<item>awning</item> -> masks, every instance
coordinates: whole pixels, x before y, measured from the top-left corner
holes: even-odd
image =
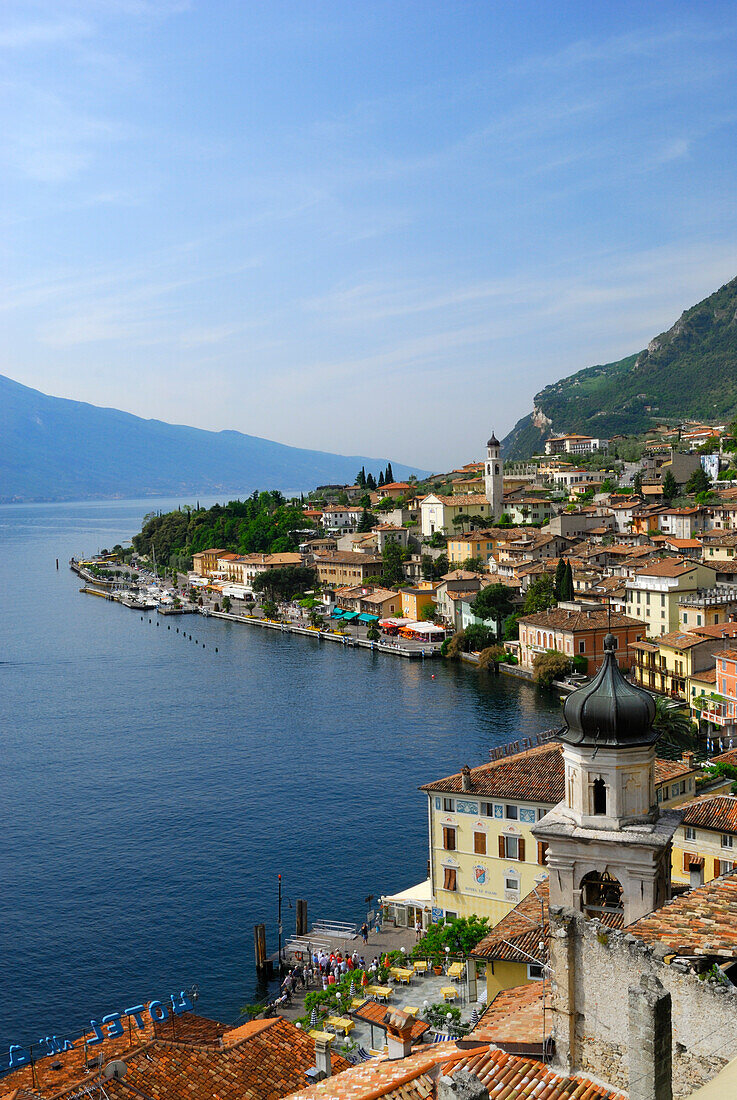
[[[357,618],[359,613],[351,611],[344,612],[342,617],[343,621],[351,621]]]
[[[380,900],[382,904],[408,904],[417,907],[429,907],[433,903],[432,886],[431,880],[427,879],[413,887],[395,894],[395,895],[382,896]]]
[[[359,621],[367,623],[378,622],[378,616],[366,613],[360,613],[358,616]]]
[[[380,621],[380,625],[385,626],[393,626],[400,627],[405,625],[411,621],[407,618],[388,617]]]
[[[342,617],[344,613],[342,609],[335,607],[331,613],[331,617],[338,618]]]
[[[445,634],[445,629],[427,621],[425,622],[410,622],[406,624],[405,629],[414,632],[426,635],[441,634]]]

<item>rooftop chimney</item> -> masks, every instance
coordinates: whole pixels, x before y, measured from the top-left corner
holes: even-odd
[[[386,1027],[387,1049],[388,1060],[396,1060],[404,1058],[411,1054],[412,1048],[411,1030],[415,1021],[411,1015],[399,1009],[393,1009],[388,1011],[384,1017],[384,1023]]]
[[[461,774],[462,778],[462,790],[465,792],[471,791],[473,787],[470,768],[468,764],[464,764]]]
[[[330,1033],[321,1032],[315,1039],[316,1065],[320,1080],[328,1078],[332,1075],[331,1048],[333,1037]]]
[[[682,761],[684,765],[691,769],[693,768],[694,764],[694,752],[690,751],[684,751],[682,755]]]

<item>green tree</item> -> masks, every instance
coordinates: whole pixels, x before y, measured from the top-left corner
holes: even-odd
[[[367,532],[371,530],[375,524],[375,516],[374,518],[365,506],[364,506],[361,517],[358,524],[357,529],[358,532]]]
[[[469,572],[480,573],[486,572],[487,564],[483,558],[479,556],[474,556],[464,560],[461,566],[462,569]]]
[[[445,947],[448,946],[452,954],[468,955],[489,932],[488,918],[481,918],[476,915],[467,917],[442,920],[430,926],[411,952],[412,957],[419,958],[429,957],[440,960],[445,958]]]
[[[406,560],[407,553],[396,543],[391,541],[386,543],[382,554],[383,566],[383,578],[385,583],[390,586],[397,585],[401,583],[404,579],[403,561]]]
[[[573,600],[575,593],[572,566],[570,560],[566,563],[565,577],[562,591],[563,591],[562,598],[567,601]]]
[[[519,636],[519,620],[520,616],[517,614],[513,614],[507,618],[504,625],[503,636],[503,641],[511,641],[518,640]]]
[[[278,600],[285,601],[292,598],[295,593],[315,588],[318,584],[318,575],[316,570],[308,567],[298,566],[287,566],[264,571],[257,575],[254,580],[252,586],[254,592],[264,592],[270,600]]]
[[[535,681],[541,686],[550,687],[553,681],[560,679],[567,674],[570,666],[569,658],[562,652],[553,649],[536,655],[533,662],[534,674]]]
[[[366,478],[366,487],[371,490],[376,490],[377,486],[376,481],[372,473],[369,473]]]
[[[384,485],[384,472],[380,470],[378,481],[378,487],[383,487]]]
[[[452,522],[454,526],[462,533],[467,523],[469,523],[471,517],[466,513],[461,512],[453,517]]]
[[[652,728],[660,732],[659,750],[679,755],[685,750],[691,750],[696,748],[695,726],[691,721],[682,705],[663,696],[655,696],[655,703],[656,710]]]
[[[391,461],[387,463],[385,478],[385,484],[390,484],[394,483],[394,478]]]
[[[543,611],[554,606],[556,602],[553,589],[553,578],[551,574],[545,573],[530,583],[525,596],[525,601],[523,607],[523,614],[530,614]]]
[[[486,587],[478,593],[470,605],[473,614],[484,621],[492,620],[495,624],[497,638],[501,637],[503,619],[511,613],[514,607],[514,602],[509,588],[503,584],[497,583]]]
[[[708,493],[711,488],[711,483],[704,469],[700,466],[690,477],[686,484],[686,492],[695,494]]]
[[[553,585],[553,593],[556,600],[563,598],[562,594],[566,571],[566,562],[561,556],[558,560]]]
[[[222,608],[223,612],[229,612],[231,608],[231,600],[229,596],[225,595],[222,600]]]
[[[642,495],[643,474],[642,470],[638,469],[634,475],[632,484],[634,492],[638,495]]]
[[[381,634],[379,629],[376,623],[372,622],[368,627],[366,636],[369,641],[375,642],[380,640]]]
[[[323,618],[322,611],[316,607],[309,608],[309,621],[311,626],[316,629],[321,629],[323,625]]]
[[[667,470],[662,482],[661,489],[663,497],[667,501],[671,501],[678,493],[678,486],[674,476],[671,470]]]

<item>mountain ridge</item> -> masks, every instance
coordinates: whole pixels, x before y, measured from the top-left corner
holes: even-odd
[[[564,432],[576,432],[601,437],[642,432],[661,419],[687,417],[710,419],[732,419],[737,413],[737,276],[700,302],[684,311],[672,327],[653,338],[645,349],[615,362],[588,367],[547,386],[534,396],[533,412],[520,419],[502,441],[502,455],[508,459],[524,459],[539,450],[548,436]]]
[[[307,491],[319,484],[348,483],[363,465],[378,472],[389,461],[385,458],[340,455],[290,446],[229,429],[218,432],[138,417],[122,410],[50,396],[0,374],[0,504],[196,494],[247,493],[257,489],[279,489],[284,492]],[[412,473],[422,476],[427,472],[392,460],[394,475],[402,481]]]

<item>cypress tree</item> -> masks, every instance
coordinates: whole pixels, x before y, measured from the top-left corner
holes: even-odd
[[[569,560],[566,565],[564,591],[564,600],[572,600],[574,597],[574,588],[572,567]]]
[[[386,469],[385,478],[385,484],[390,484],[394,482],[394,477],[391,462],[388,462]]]
[[[560,557],[557,564],[555,573],[553,589],[554,595],[556,600],[560,600],[562,596],[564,580],[566,573],[566,563],[564,559]]]
[[[369,473],[366,478],[366,488],[372,490],[376,490],[376,482],[372,473]]]
[[[380,470],[378,482],[378,486],[381,487],[384,485],[384,472]]]

